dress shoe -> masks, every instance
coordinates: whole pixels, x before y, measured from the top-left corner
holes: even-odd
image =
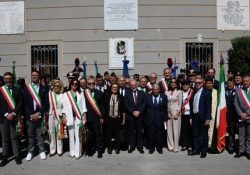
[[[233,150],[228,150],[229,155],[230,154],[233,154]]]
[[[154,150],[149,150],[149,154],[153,154],[154,152]]]
[[[186,151],[188,149],[186,147],[182,147],[181,150],[182,151]]]
[[[135,149],[134,148],[130,148],[128,151],[128,153],[132,153]]]
[[[138,150],[140,154],[144,154],[144,153],[143,149],[138,149]]]
[[[16,164],[18,165],[22,164],[22,161],[20,157],[16,157],[15,160]]]
[[[98,152],[98,154],[97,158],[102,158],[102,152]]]
[[[108,154],[112,154],[112,149],[108,148],[110,149],[107,150]]]
[[[157,149],[157,151],[159,154],[163,154],[163,153],[162,149]]]
[[[200,158],[204,158],[208,155],[206,154],[202,154],[201,153]]]
[[[117,148],[115,151],[116,154],[119,154],[120,152],[119,148],[118,150]]]
[[[195,151],[191,151],[187,154],[191,156],[197,155],[201,155],[197,152]]]
[[[246,156],[249,161],[250,159],[250,154],[247,154]]]
[[[0,167],[6,166],[5,165],[9,162],[8,161],[7,157],[3,157],[0,163]]]
[[[242,153],[238,153],[233,157],[235,158],[239,158],[244,156],[246,154]]]
[[[51,153],[50,152],[49,157],[52,157],[56,155],[56,151],[55,153]]]
[[[57,154],[59,155],[57,156],[62,157],[63,153],[58,154],[60,153]]]

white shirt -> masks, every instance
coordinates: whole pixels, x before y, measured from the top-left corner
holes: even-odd
[[[152,97],[153,105],[154,103],[155,97],[157,101],[157,105],[158,103],[159,105],[160,95],[156,96],[156,98],[153,94]]]
[[[123,88],[120,88],[120,94],[123,96],[125,96],[125,88],[121,89]]]
[[[185,115],[190,115],[190,106],[189,102],[184,106],[185,108],[184,116]],[[189,94],[187,94],[191,91],[190,90],[186,92],[183,91],[183,104],[184,104],[186,99],[187,99]]]
[[[202,87],[201,89],[199,89],[196,93],[194,97],[193,108],[193,113],[196,114],[199,112],[199,106],[200,96],[203,89]]]

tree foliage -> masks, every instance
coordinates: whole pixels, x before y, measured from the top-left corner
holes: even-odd
[[[229,70],[235,73],[238,72],[242,73],[243,74],[249,74],[250,72],[250,36],[246,36],[242,37],[237,37],[231,40],[232,46],[232,48],[228,50],[228,54],[229,58],[228,62],[229,64]]]

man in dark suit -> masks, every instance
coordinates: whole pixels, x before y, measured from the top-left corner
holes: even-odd
[[[196,92],[193,96],[190,103],[190,107],[191,119],[193,131],[193,151],[188,153],[190,154],[189,155],[200,155],[201,158],[205,158],[207,156],[208,144],[208,129],[210,124],[211,116],[211,105],[212,99],[211,92],[203,87],[204,83],[204,81],[201,77],[197,77],[195,81]]]
[[[209,79],[210,77],[213,81],[213,88],[217,90],[219,90],[219,81],[215,79],[215,73],[216,73],[214,68],[209,68],[207,72],[207,75]]]
[[[236,110],[234,106],[235,90],[235,84],[233,78],[229,78],[227,82],[226,93],[227,114],[227,131],[229,135],[228,136],[228,140],[227,147],[229,154],[233,154],[233,153],[235,149],[235,138],[236,128],[238,121],[237,123],[238,118]]]
[[[129,145],[130,147],[128,152],[130,153],[134,152],[136,145],[138,150],[142,155],[144,153],[143,148],[143,141],[142,130],[143,114],[146,105],[145,102],[145,95],[142,91],[138,91],[138,88],[137,83],[134,79],[130,81],[131,90],[126,94],[125,99],[125,106],[127,113],[127,119],[129,127]]]
[[[129,89],[125,87],[126,83],[125,81],[125,77],[124,76],[120,76],[118,79],[118,86],[119,84],[118,94],[121,95],[124,99],[126,95],[129,90]]]
[[[102,125],[104,122],[105,111],[104,108],[104,94],[100,91],[96,89],[95,88],[95,79],[92,77],[88,79],[88,88],[84,92],[86,102],[87,114],[87,125],[88,127],[94,135],[94,138],[92,138],[92,143],[91,143],[95,148],[92,149],[90,154],[93,154],[95,150],[96,151],[98,152],[98,158],[102,158],[103,148],[103,138]],[[88,95],[89,92],[89,97]]]
[[[2,146],[2,160],[0,163],[0,168],[8,163],[8,159],[9,150],[11,147],[9,143],[11,141],[13,153],[14,153],[16,164],[21,164],[22,163],[20,157],[19,145],[16,134],[16,127],[18,114],[20,113],[21,107],[20,92],[17,88],[12,85],[13,76],[10,72],[6,72],[4,75],[4,81],[5,85],[1,87],[0,88],[0,129],[3,148]]]
[[[162,148],[163,148],[164,140],[164,121],[166,120],[167,112],[167,97],[166,95],[162,93],[160,95],[160,88],[158,84],[154,84],[152,87],[152,94],[147,94],[146,99],[146,122],[148,135],[149,147],[149,154],[153,153],[155,149],[161,154],[163,153]]]
[[[33,154],[35,145],[35,140],[37,136],[38,147],[39,145],[40,158],[45,161],[46,157],[44,146],[43,130],[42,126],[44,114],[47,112],[49,107],[48,92],[45,86],[44,86],[39,83],[40,77],[40,73],[36,70],[32,72],[31,77],[31,84],[28,85],[24,88],[23,93],[23,102],[25,110],[26,117],[28,129],[28,136],[29,140],[28,149],[28,153],[26,159],[28,161],[29,161],[33,158]]]

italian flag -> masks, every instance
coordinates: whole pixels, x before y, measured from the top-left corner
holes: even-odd
[[[218,133],[217,134],[217,148],[219,152],[222,152],[225,146],[225,138],[227,130],[226,114],[227,110],[226,104],[225,87],[225,78],[224,67],[222,63],[220,66],[220,73],[219,84],[218,99],[218,103],[216,117],[216,125]]]

